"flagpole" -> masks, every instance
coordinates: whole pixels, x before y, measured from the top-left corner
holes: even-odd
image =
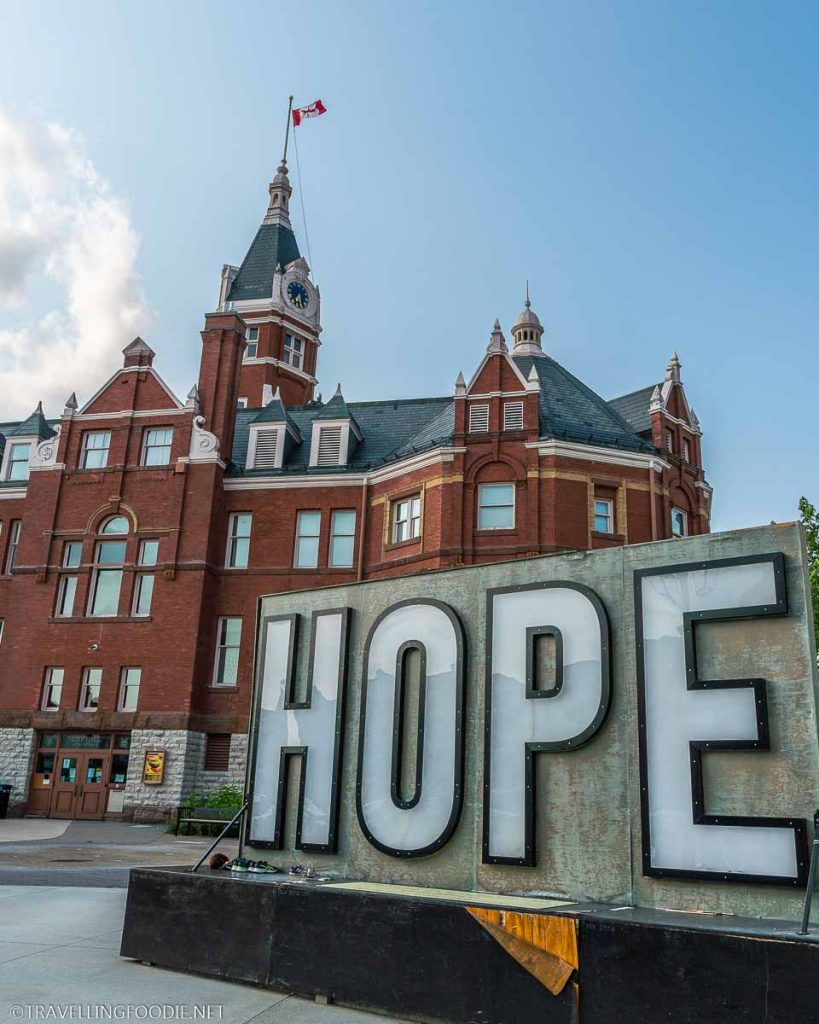
[[[291,95],[289,99],[284,147],[282,162],[286,163],[287,152],[289,136],[289,132],[292,110],[292,105],[294,97]]]

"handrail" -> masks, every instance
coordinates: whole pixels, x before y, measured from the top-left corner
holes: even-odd
[[[211,845],[197,862],[191,869],[191,873],[195,873],[233,825],[244,815],[249,805],[249,800],[247,800],[237,813],[219,834]],[[240,853],[242,844],[242,829],[240,825]]]
[[[804,935],[808,933],[813,895],[817,870],[817,854],[819,854],[819,808],[814,815],[814,827],[815,831],[804,901],[802,922],[799,934]]]

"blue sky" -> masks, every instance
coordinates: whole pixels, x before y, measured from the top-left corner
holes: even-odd
[[[22,132],[53,121],[77,134],[104,187],[84,181],[118,203],[84,240],[87,250],[101,234],[132,241],[137,300],[114,332],[134,326],[158,352],[158,370],[184,395],[196,377],[202,316],[216,304],[221,264],[241,261],[265,209],[266,187],[278,161],[288,93],[304,104],[321,97],[329,113],[299,129],[299,153],[313,269],[322,292],[324,332],[319,375],[325,396],[341,381],[348,400],[449,393],[460,369],[468,376],[481,358],[495,315],[508,334],[529,278],[534,307],[546,326],[545,348],[606,398],[660,380],[671,350],[678,349],[689,397],[703,425],[706,471],[715,488],[714,527],[723,529],[794,518],[801,493],[819,502],[816,462],[817,278],[819,147],[816,118],[818,7],[814,4],[612,2],[557,3],[93,3],[28,2],[5,9],[0,51],[0,107]],[[25,324],[61,303],[59,281],[31,265],[24,296],[0,309],[0,328]],[[100,381],[94,363],[64,350],[58,357],[63,390],[87,396]],[[36,358],[46,327],[24,335],[35,356],[22,370],[37,387],[56,363],[53,351]],[[112,284],[85,251],[82,274],[119,295]],[[304,249],[299,197],[294,224]],[[19,385],[4,380],[10,405]]]

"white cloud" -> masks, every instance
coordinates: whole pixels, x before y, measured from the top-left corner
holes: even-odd
[[[71,390],[87,397],[120,365],[122,348],[137,334],[145,333],[152,320],[135,267],[139,241],[126,207],[91,163],[77,134],[56,124],[22,124],[0,108],[0,421],[26,416],[41,399],[47,415],[58,415]]]

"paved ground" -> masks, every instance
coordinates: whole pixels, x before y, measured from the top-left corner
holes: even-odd
[[[76,888],[14,885],[0,887],[0,1022],[47,1020],[158,1020],[166,1022],[196,1019],[224,1024],[383,1024],[389,1019],[340,1007],[323,1005],[255,987],[230,984],[146,966],[118,957],[125,898],[125,890],[112,888]],[[161,1008],[162,1016],[148,1016],[151,1007]]]
[[[212,842],[210,838],[181,836],[177,838],[168,833],[166,825],[137,825],[113,821],[60,821],[19,818],[0,820],[0,885],[22,885],[126,887],[130,867],[194,864]],[[225,840],[218,847],[229,856],[236,855],[237,841]]]

